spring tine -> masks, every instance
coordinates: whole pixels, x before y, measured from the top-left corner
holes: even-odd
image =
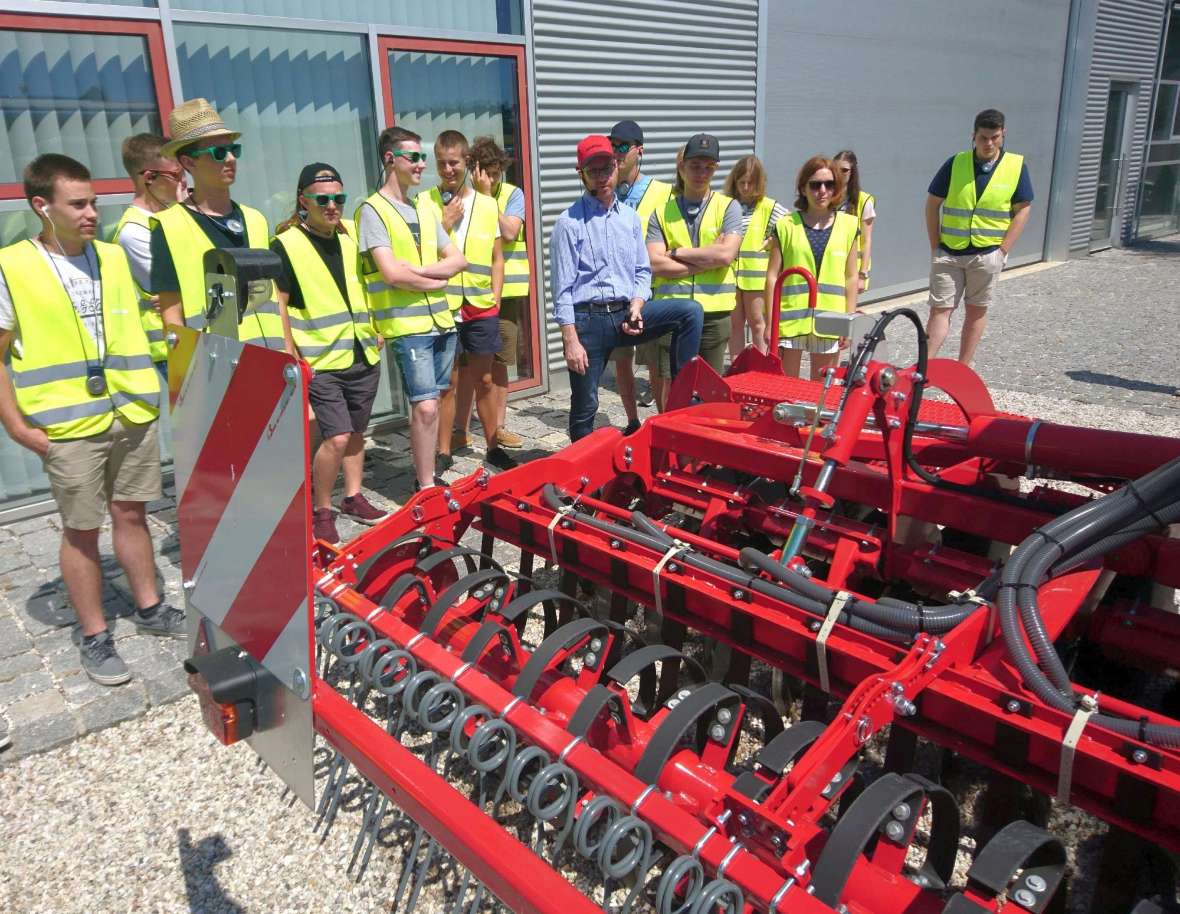
[[[430,869],[438,845],[436,840],[431,837],[425,854],[414,878],[414,886],[412,890],[404,914],[410,914],[416,906],[420,893]]]
[[[416,827],[411,849],[404,859],[391,911],[396,912],[407,887],[409,878],[415,869],[414,865],[417,860],[420,851],[425,830],[422,826],[415,823]]]
[[[460,914],[462,901],[466,896],[471,879],[471,871],[465,868],[464,869],[458,891],[449,908],[447,914]]]
[[[329,773],[329,783],[321,800],[319,814],[313,830],[318,830],[323,823],[323,830],[321,834],[321,841],[325,840],[335,819],[339,809],[339,805],[350,764],[349,760],[338,752],[333,764],[333,768]]]
[[[370,789],[363,805],[362,820],[361,826],[354,843],[349,863],[345,872],[351,875],[356,864],[366,839],[373,835],[373,816],[379,804],[379,800],[382,794],[370,781]]]
[[[371,836],[365,848],[355,877],[358,882],[368,868],[373,850],[377,843],[382,824],[388,812],[389,806],[388,798],[382,793],[374,821]]]

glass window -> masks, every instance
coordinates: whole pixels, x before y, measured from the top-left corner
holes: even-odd
[[[1175,163],[1166,165],[1152,165],[1145,168],[1142,183],[1141,205],[1138,235],[1144,238],[1168,234],[1180,228],[1180,164]]]
[[[1148,158],[1149,162],[1164,162],[1180,160],[1180,143],[1152,143],[1149,147],[1149,154]]]
[[[387,0],[338,0],[330,4],[322,0],[172,0],[172,8],[263,15],[288,18],[325,20],[383,25],[393,25],[475,32],[521,35],[523,30],[520,0]]]
[[[1171,12],[1169,29],[1163,53],[1160,78],[1168,80],[1180,80],[1180,8],[1174,7]]]
[[[431,146],[438,134],[448,129],[458,130],[470,140],[490,135],[512,160],[504,176],[507,181],[520,187],[523,183],[523,157],[516,57],[456,54],[392,49],[388,51],[390,89],[395,123],[422,135],[424,146]],[[532,332],[537,320],[533,306],[511,316],[518,325],[518,349],[515,369],[510,369],[510,382],[534,378]],[[425,190],[437,182],[432,165],[422,185]],[[530,235],[529,246],[536,245]]]
[[[0,32],[0,108],[3,112],[4,134],[0,142],[0,184],[19,183],[23,167],[39,154],[50,151],[64,152],[86,163],[96,179],[125,178],[119,150],[124,137],[140,132],[163,132],[146,37],[142,35],[8,30]]]
[[[1158,86],[1155,112],[1153,120],[1151,140],[1167,140],[1173,131],[1173,117],[1179,87],[1175,84],[1160,83]]]

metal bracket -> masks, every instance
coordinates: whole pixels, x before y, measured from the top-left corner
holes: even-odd
[[[817,663],[820,689],[827,694],[831,694],[827,657],[826,642],[838,618],[853,597],[849,592],[841,590],[835,594],[816,638]]]
[[[1098,693],[1091,695],[1083,696],[1063,739],[1056,798],[1058,803],[1068,804],[1072,783],[1072,771],[1076,747],[1084,730],[1090,719],[1098,710]]]

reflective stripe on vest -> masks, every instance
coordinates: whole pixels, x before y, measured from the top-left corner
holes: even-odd
[[[525,225],[527,219],[522,222],[516,241],[501,240],[504,260],[504,279],[502,291],[502,298],[528,297],[530,272]],[[495,199],[500,213],[505,212],[509,200],[517,187],[505,181],[500,186]]]
[[[346,303],[333,276],[302,228],[292,227],[277,236],[288,256],[305,305],[304,309],[289,309],[288,316],[294,342],[301,354],[316,371],[335,371],[350,367],[354,362],[354,341],[360,342],[368,365],[376,365],[380,358],[376,332],[372,325],[359,273],[357,242],[352,235],[338,231],[348,299]]]
[[[764,291],[769,258],[769,253],[766,248],[767,230],[775,202],[772,198],[763,196],[753,210],[739,253],[736,268],[737,288],[744,291]]]
[[[164,333],[162,317],[151,293],[144,290],[133,277],[133,281],[138,296],[141,321],[148,339],[152,359],[157,362],[167,362],[168,350]],[[139,225],[150,232],[150,214],[136,206],[132,205],[125,210],[117,224],[112,239],[116,244],[124,227],[128,224]]]
[[[204,267],[204,254],[214,248],[214,244],[188,208],[179,204],[151,215],[150,222],[161,226],[175,265],[186,327],[204,330],[207,294]],[[238,332],[241,340],[280,350],[285,345],[280,312],[271,283],[271,299],[247,310],[241,321]],[[238,204],[245,222],[247,247],[269,251],[269,229],[265,217],[256,209]]]
[[[392,286],[386,283],[374,259],[368,251],[361,255],[361,268],[367,294],[369,308],[378,331],[387,338],[430,333],[435,330],[450,330],[454,328],[454,321],[445,296],[441,291],[424,292]],[[360,206],[370,205],[381,219],[390,237],[392,254],[397,259],[414,266],[430,265],[438,261],[437,238],[438,223],[433,205],[424,197],[415,204],[419,221],[420,248],[415,243],[409,226],[390,201],[377,191]],[[360,208],[354,219],[360,225]]]
[[[453,311],[459,310],[465,299],[474,306],[481,309],[490,309],[496,305],[492,290],[492,267],[499,212],[495,201],[489,196],[476,192],[473,197],[473,206],[464,240],[463,252],[468,264],[466,270],[450,279],[445,291],[449,307]],[[430,202],[436,207],[439,220],[444,206],[438,186],[429,191]]]
[[[1010,225],[1012,216],[1011,203],[1022,171],[1023,155],[1006,152],[1002,154],[985,186],[982,196],[977,198],[976,180],[974,170],[974,151],[969,150],[957,153],[953,161],[948,194],[942,205],[940,243],[950,250],[965,250],[968,246],[981,247],[993,247],[1001,243]]]
[[[854,248],[858,225],[856,217],[842,211],[836,213],[817,277],[817,310],[846,312],[846,263]],[[779,330],[780,338],[791,338],[815,333],[813,316],[808,306],[807,287],[802,277],[793,275],[784,282],[780,298],[781,306]],[[803,267],[816,276],[815,259],[799,212],[792,212],[777,222],[776,234],[782,255],[782,268]]]
[[[705,312],[731,312],[736,306],[736,279],[733,263],[728,265],[700,272],[685,278],[666,278],[658,277],[653,280],[653,298],[690,298],[696,300]],[[725,212],[732,198],[720,193],[712,193],[700,218],[699,243],[694,246],[676,198],[671,195],[662,208],[655,211],[668,248],[706,246],[712,243],[721,233]]]
[[[158,417],[161,396],[159,376],[154,366],[140,318],[138,298],[125,253],[117,244],[93,242],[99,268],[106,353],[100,361],[96,342],[81,322],[58,276],[32,241],[23,241],[0,249],[0,268],[12,299],[20,341],[11,350],[12,377],[18,406],[30,424],[43,428],[51,440],[91,437],[108,429],[116,412],[126,421],[140,425]],[[101,364],[106,384],[106,394],[95,398],[86,389],[88,366]]]

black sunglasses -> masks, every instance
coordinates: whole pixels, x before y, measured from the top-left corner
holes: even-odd
[[[321,207],[325,206],[330,202],[334,202],[337,206],[342,207],[346,204],[348,194],[344,192],[334,194],[320,194],[308,195],[308,199],[314,200],[317,205]]]
[[[822,188],[825,188],[829,190],[834,190],[836,186],[835,180],[809,180],[808,185],[809,189],[813,191],[817,191]]]

